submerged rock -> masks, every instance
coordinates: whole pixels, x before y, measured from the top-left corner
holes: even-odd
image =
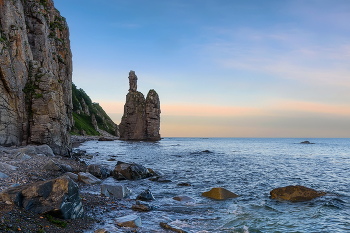
[[[311,141],[304,141],[300,143],[303,144],[315,144],[310,142]]]
[[[146,201],[150,201],[155,200],[155,199],[152,193],[148,188],[147,190],[146,190],[142,192],[137,196],[136,200]]]
[[[115,219],[115,223],[116,222],[118,226],[123,227],[127,227],[134,228],[141,227],[142,225],[141,218],[139,216],[135,215],[129,215]]]
[[[186,196],[177,196],[172,198],[174,199],[174,200],[182,202],[193,202],[194,204],[195,200],[193,198]]]
[[[129,196],[132,192],[129,188],[119,185],[113,185],[103,184],[101,187],[101,194],[106,196],[109,197],[113,197],[121,199]]]
[[[56,179],[29,184],[8,188],[0,193],[0,199],[8,204],[14,204],[25,209],[33,212],[37,214],[49,214],[55,217],[66,219],[73,219],[83,217],[83,209],[80,196],[79,195],[79,190],[78,185],[67,176],[63,176]]]
[[[187,232],[183,230],[170,225],[166,223],[161,222],[160,225],[163,229],[173,231],[171,232],[182,233],[187,233]]]
[[[147,212],[152,210],[156,208],[152,205],[151,205],[148,203],[140,201],[136,201],[136,205],[134,205],[132,206],[132,210],[142,212]]]
[[[120,162],[118,162],[114,170],[114,177],[119,180],[127,179],[128,180],[137,180],[147,178],[151,176],[151,175],[147,169],[143,166],[138,164],[132,163],[132,164]]]
[[[218,200],[225,200],[229,198],[234,198],[239,196],[223,188],[212,188],[210,191],[202,193],[202,196],[207,197]]]
[[[279,199],[291,201],[306,201],[314,199],[314,198],[326,195],[326,193],[324,192],[320,192],[313,189],[298,185],[296,186],[289,186],[277,188],[272,190],[270,193],[272,199]]]

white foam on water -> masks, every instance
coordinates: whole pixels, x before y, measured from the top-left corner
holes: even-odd
[[[243,233],[249,233],[248,228],[247,226],[243,226]]]

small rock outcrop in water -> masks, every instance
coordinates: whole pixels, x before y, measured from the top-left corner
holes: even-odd
[[[304,141],[300,143],[303,144],[314,144],[316,143],[312,143],[309,141]]]
[[[210,191],[202,193],[202,196],[207,197],[218,200],[225,200],[225,199],[238,197],[239,196],[223,188],[212,188]]]
[[[72,56],[70,48],[69,31],[66,21],[55,8],[52,0],[40,1],[7,1],[0,0],[0,7],[0,113],[0,145],[9,146],[14,145],[18,146],[30,144],[46,144],[50,146],[55,154],[66,155],[71,147],[69,132],[72,125],[72,94],[71,90],[72,72]]]
[[[131,164],[118,161],[116,167],[115,165],[114,174],[114,178],[116,178],[118,180],[126,180],[124,179],[131,180],[137,180],[147,178],[151,176],[151,173],[149,173],[148,169],[141,165],[133,163]]]
[[[317,197],[324,196],[325,194],[324,192],[320,192],[313,189],[302,186],[296,185],[298,186],[289,186],[273,189],[270,193],[272,199],[281,199],[291,201],[306,201],[311,200]]]
[[[145,100],[143,93],[137,91],[137,77],[134,71],[130,71],[129,76],[129,92],[126,97],[126,102],[124,106],[124,113],[119,127],[120,139],[125,140],[144,140],[157,141],[161,139],[159,134],[160,126],[160,102],[159,97],[155,90],[150,90]]]

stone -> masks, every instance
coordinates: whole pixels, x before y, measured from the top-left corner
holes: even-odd
[[[152,205],[151,205],[148,203],[140,201],[136,201],[136,205],[132,205],[132,210],[140,212],[148,212],[155,209],[156,208]]]
[[[120,199],[125,198],[131,195],[132,191],[126,187],[119,185],[114,185],[105,184],[101,185],[101,194],[108,197],[114,197]]]
[[[103,165],[92,164],[87,167],[86,172],[88,172],[98,178],[103,179],[109,177],[111,172],[108,168],[101,166]]]
[[[151,176],[151,175],[148,170],[144,166],[137,164],[133,163],[131,164],[118,161],[117,165],[115,166],[114,173],[114,177],[119,180],[125,179],[130,180],[137,180],[147,178]]]
[[[137,228],[142,226],[141,218],[139,216],[135,215],[129,215],[115,219],[116,224],[121,227],[124,227]]]
[[[14,171],[18,168],[17,167],[10,165],[9,164],[0,162],[0,169],[1,171],[5,170]]]
[[[62,175],[65,175],[67,176],[74,181],[78,181],[78,175],[71,172],[67,172]]]
[[[146,189],[146,190],[140,193],[136,198],[136,200],[147,201],[151,201],[155,200],[155,199],[152,193],[149,189]]]
[[[71,148],[69,132],[73,123],[72,110],[72,56],[70,47],[69,32],[68,26],[65,20],[56,9],[52,0],[48,0],[45,8],[40,1],[6,1],[0,0],[0,14],[1,24],[0,28],[2,39],[0,43],[1,52],[0,57],[0,145],[7,146],[17,146],[48,144],[57,155],[66,155]],[[23,153],[31,156],[33,155],[25,152]]]
[[[314,198],[326,195],[326,193],[324,192],[317,191],[313,189],[298,185],[294,186],[289,186],[277,188],[272,190],[270,193],[272,199],[276,199],[292,201],[296,202],[299,201],[308,201],[314,199]]]
[[[101,137],[97,140],[100,141],[113,141],[116,139],[111,138]]]
[[[67,172],[71,172],[72,170],[71,166],[69,165],[64,164],[60,164],[60,165],[63,170]]]
[[[156,141],[161,139],[159,134],[160,126],[160,103],[158,94],[154,90],[150,90],[148,94],[146,100],[142,93],[137,91],[137,77],[134,71],[130,71],[129,76],[129,91],[126,97],[126,102],[124,106],[124,113],[119,126],[119,132],[121,140],[147,140]]]
[[[52,160],[48,160],[50,161],[46,163],[43,167],[44,170],[59,171],[63,171],[64,169],[61,165],[57,163]]]
[[[163,229],[173,231],[171,232],[182,233],[187,233],[187,232],[183,230],[170,225],[166,223],[161,222],[160,225]]]
[[[89,173],[80,172],[79,174],[78,172],[78,180],[86,184],[98,184],[102,182],[102,181],[91,174]]]
[[[27,160],[32,158],[30,156],[20,152],[19,152],[15,155],[14,159],[19,160]]]
[[[312,143],[309,141],[304,141],[300,143],[303,144],[314,144],[316,143]]]
[[[1,172],[0,173],[0,177],[1,179],[5,179],[9,177],[10,176],[8,176],[5,174]]]
[[[193,202],[194,204],[195,200],[193,198],[186,196],[177,196],[172,198],[174,199],[174,200],[182,202]]]
[[[98,229],[93,233],[108,233],[110,232],[105,229]]]
[[[223,188],[212,188],[210,191],[202,193],[202,196],[207,197],[218,200],[225,200],[229,198],[234,198],[239,196]]]
[[[191,184],[190,183],[182,182],[177,184],[179,186],[191,186]]]
[[[24,154],[28,154],[26,155],[33,156],[37,154],[37,152],[36,147],[32,146],[27,146],[22,148],[21,148],[17,150],[17,154],[19,153]]]
[[[164,174],[158,171],[154,171],[153,169],[149,168],[147,168],[147,169],[152,176],[158,176],[159,177],[164,176]]]
[[[79,195],[79,186],[67,176],[63,176],[58,178],[46,181],[41,181],[34,183],[8,188],[0,193],[0,199],[7,203],[14,204],[36,214],[49,214],[55,217],[66,219],[75,219],[83,216],[83,208],[80,196]]]
[[[49,157],[53,157],[56,155],[52,152],[54,151],[47,145],[38,145],[40,146],[36,146],[36,153],[39,154],[43,154]]]
[[[146,110],[145,108],[146,114],[146,132],[147,140],[152,141],[157,141],[161,140],[160,131],[160,113],[161,113],[159,96],[155,90],[151,89],[148,93],[146,99]]]

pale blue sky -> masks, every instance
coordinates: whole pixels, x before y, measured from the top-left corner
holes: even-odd
[[[122,105],[128,90],[128,70],[135,70],[138,77],[138,89],[146,95],[149,89],[154,88],[160,95],[162,107],[162,124],[161,128],[163,136],[208,136],[337,137],[350,137],[350,1],[344,0],[291,1],[231,0],[151,0],[102,0],[55,0],[55,6],[67,20],[70,30],[71,46],[73,54],[73,82],[87,92],[94,101],[99,102],[118,124],[123,110]],[[196,111],[189,112],[188,109],[200,106]]]

